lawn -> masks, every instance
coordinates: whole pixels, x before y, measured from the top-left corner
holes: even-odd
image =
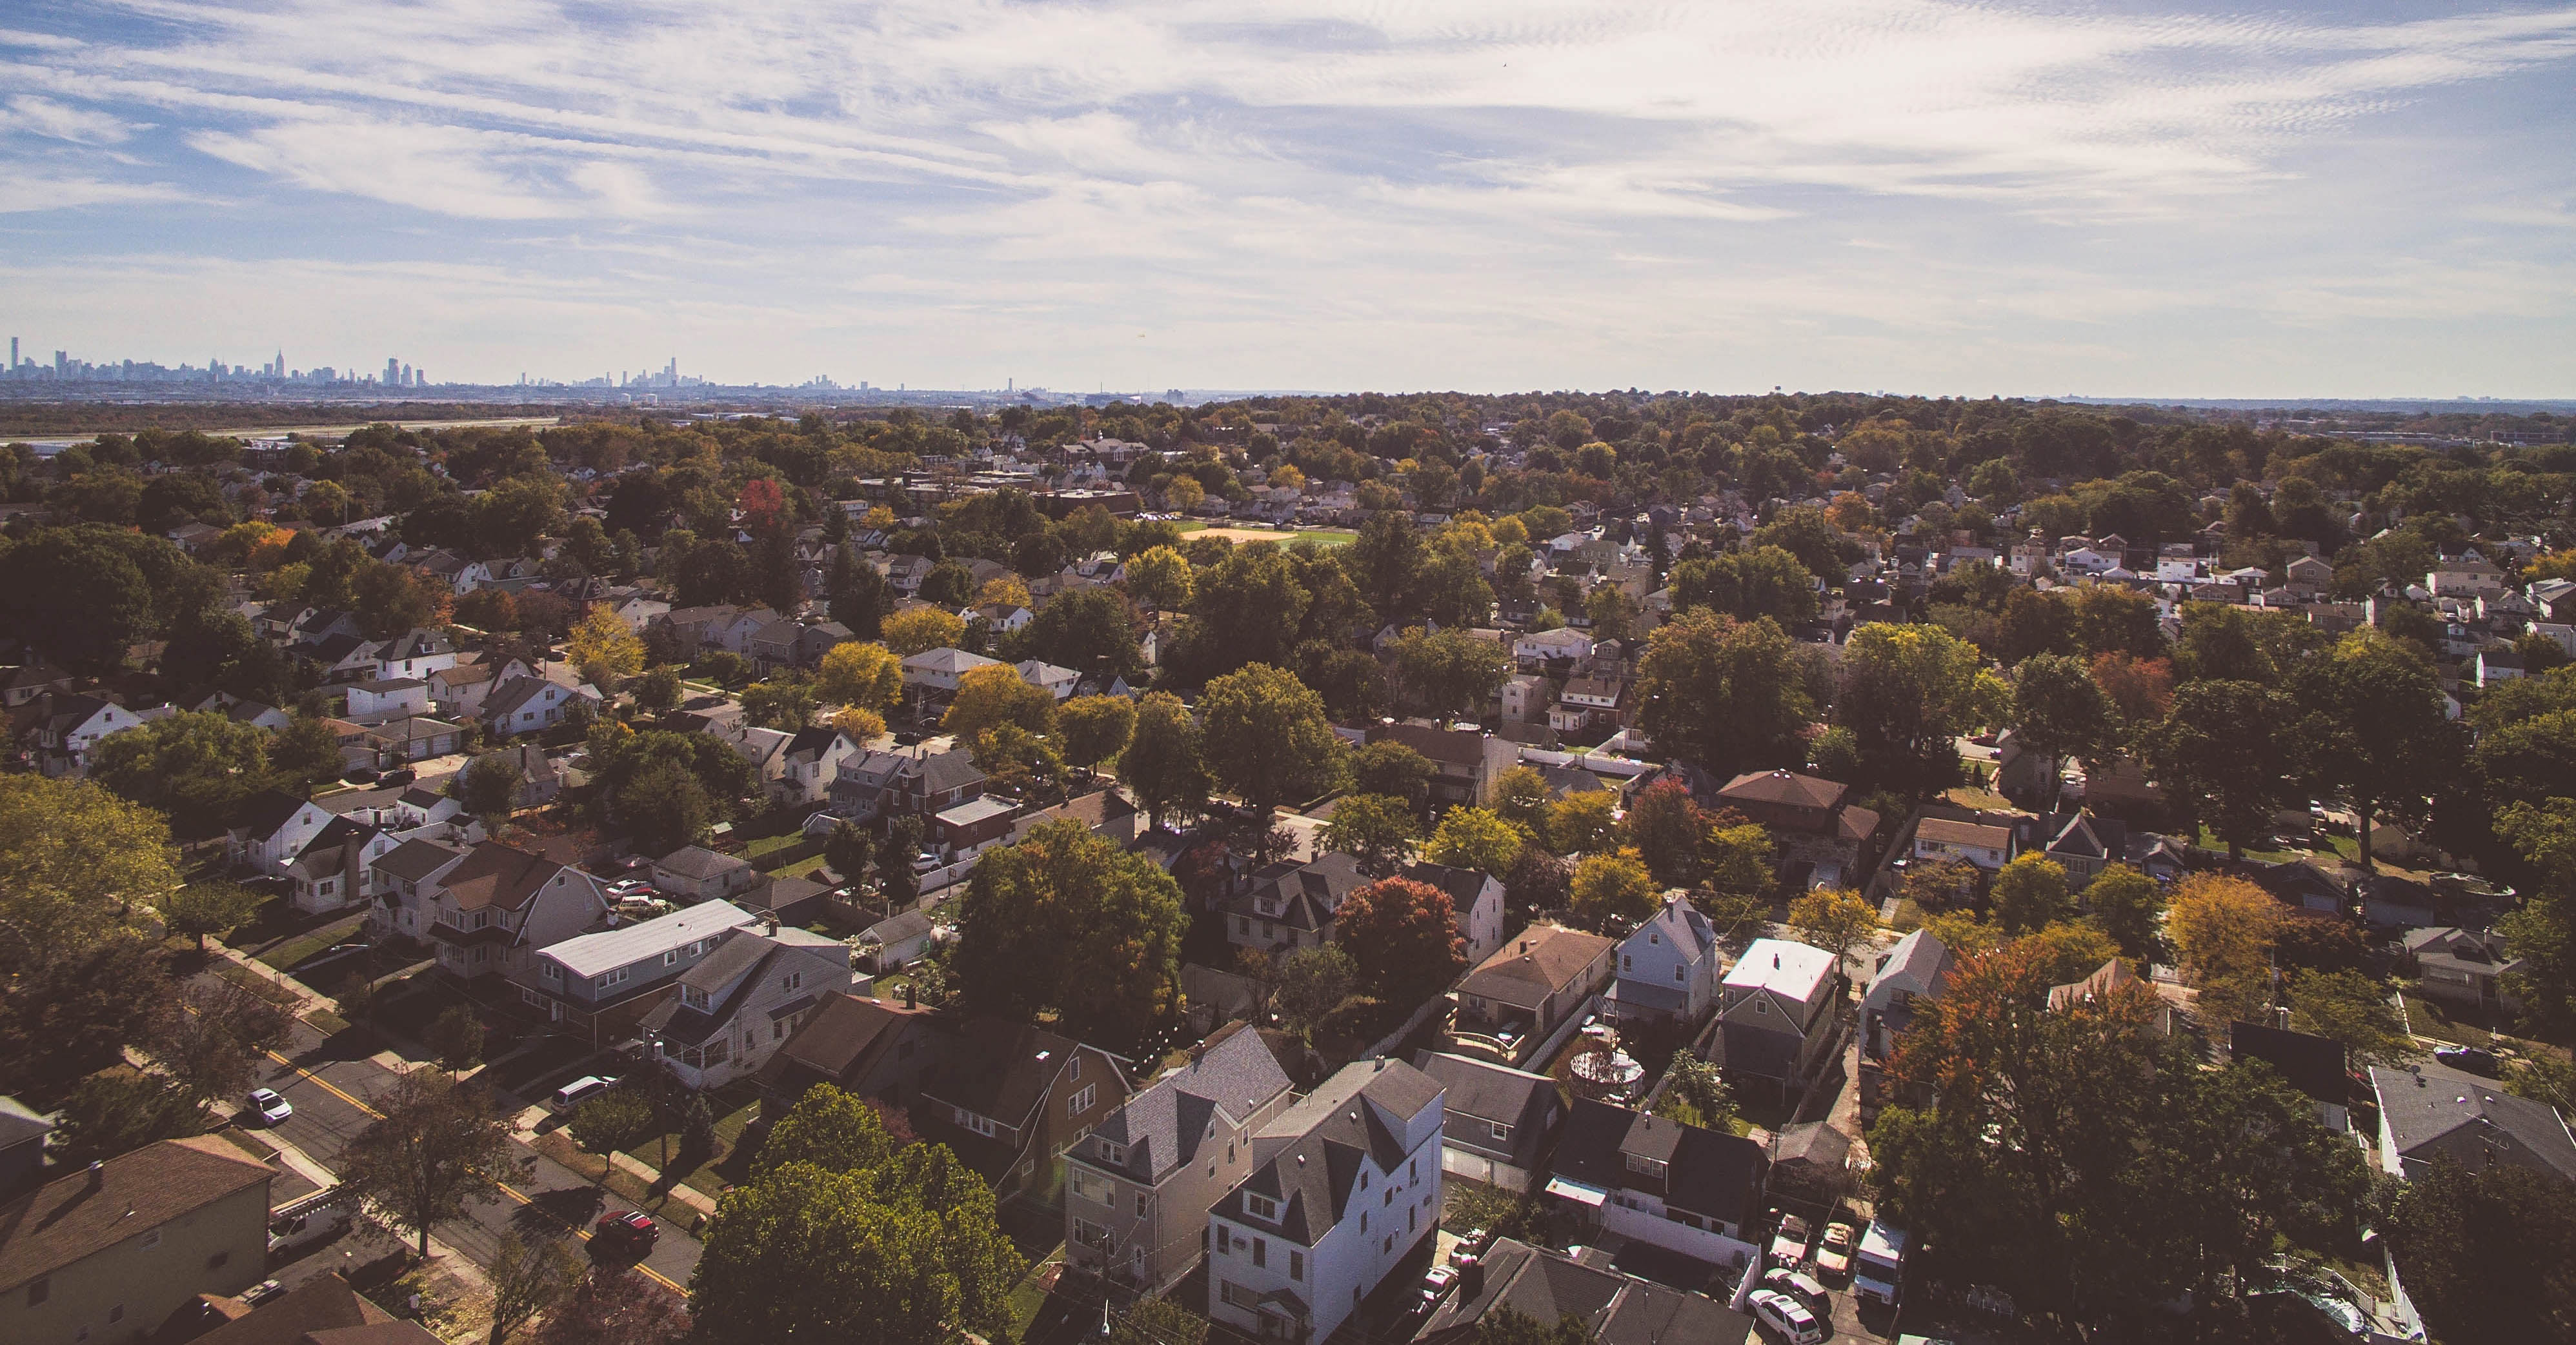
[[[2404,994],[2404,1003],[2409,1026],[2416,1035],[2457,1044],[2483,1047],[2491,1045],[2495,1039],[2493,1034],[2482,1028],[2455,1022],[2435,1004],[2414,994]]]
[[[216,960],[210,964],[210,970],[220,978],[244,988],[274,1004],[291,1007],[302,1003],[297,996],[247,968],[227,960]]]
[[[1312,538],[1326,545],[1347,544],[1358,539],[1355,531],[1340,529],[1313,529],[1284,531],[1262,528],[1250,528],[1193,520],[1177,522],[1176,527],[1185,534],[1206,531],[1238,542],[1255,541],[1273,541],[1285,543],[1300,538]]]
[[[283,940],[259,953],[256,960],[283,971],[291,971],[303,961],[344,941],[363,924],[364,916],[360,915],[322,925],[302,935]]]
[[[818,854],[792,863],[782,868],[767,871],[774,877],[814,878],[817,873],[826,867],[825,857]]]
[[[718,1115],[714,1123],[715,1149],[689,1170],[665,1174],[668,1179],[688,1185],[710,1196],[719,1194],[729,1179],[717,1170],[731,1154],[747,1125],[758,1113],[757,1094],[745,1089],[738,1097],[720,1093],[712,1100],[718,1108],[739,1102]],[[663,1134],[652,1134],[624,1150],[628,1156],[656,1169],[664,1161]],[[670,1157],[679,1157],[683,1146],[686,1125],[674,1125],[667,1133]]]
[[[791,831],[777,835],[761,837],[747,842],[740,853],[742,858],[755,864],[764,855],[798,844],[803,838],[800,833]]]

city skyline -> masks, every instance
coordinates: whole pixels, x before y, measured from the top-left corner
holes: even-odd
[[[2384,4],[2271,11],[2128,1],[2079,9],[1937,3],[1726,6],[1723,10],[1280,3],[1263,6],[762,5],[653,11],[639,23],[554,4],[493,10],[462,0],[358,11],[322,0],[145,7],[90,0],[14,17],[1,31],[2,313],[53,348],[190,363],[254,330],[291,349],[387,351],[480,386],[632,369],[636,333],[716,382],[1103,387],[1851,387],[1975,395],[2559,397],[2576,391],[2575,7]]]

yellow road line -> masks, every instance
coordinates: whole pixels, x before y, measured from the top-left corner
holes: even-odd
[[[331,1083],[275,1051],[268,1051],[267,1056],[293,1070],[303,1078],[317,1085],[371,1117],[383,1120],[383,1114],[364,1101],[340,1089]]]
[[[677,1292],[686,1292],[683,1287],[639,1261],[632,1267],[649,1279]],[[506,1183],[495,1183],[503,1193],[523,1205],[534,1204],[532,1198]],[[593,1240],[593,1234],[588,1230],[575,1227],[572,1231],[576,1237],[585,1242]]]

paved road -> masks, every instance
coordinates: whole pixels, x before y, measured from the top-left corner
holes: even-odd
[[[396,1073],[366,1057],[355,1057],[325,1041],[321,1033],[299,1022],[289,1051],[274,1054],[261,1082],[283,1094],[294,1106],[294,1114],[274,1129],[274,1136],[336,1172],[345,1145],[376,1118],[368,1105],[395,1084]],[[514,1137],[511,1143],[516,1177],[502,1186],[500,1199],[469,1205],[466,1217],[437,1226],[434,1236],[479,1264],[488,1264],[503,1234],[588,1238],[587,1229],[609,1203],[589,1182]],[[648,1277],[684,1292],[703,1249],[699,1242],[667,1223],[656,1247],[639,1267]]]

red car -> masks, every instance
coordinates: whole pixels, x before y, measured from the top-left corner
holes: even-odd
[[[603,1215],[594,1226],[592,1245],[595,1250],[640,1257],[651,1250],[658,1238],[658,1229],[650,1216],[642,1211],[620,1210]]]

